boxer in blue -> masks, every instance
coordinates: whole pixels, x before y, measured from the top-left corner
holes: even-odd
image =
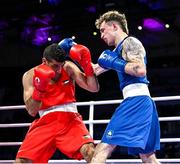
[[[94,64],[94,68],[97,76],[98,75],[110,69],[115,70],[117,73],[119,79],[121,92],[122,91],[124,100],[117,108],[110,121],[105,131],[101,141],[97,146],[93,157],[90,163],[105,163],[106,160],[111,154],[117,145],[122,146],[128,147],[128,154],[135,154],[139,155],[143,163],[159,163],[155,155],[155,151],[160,149],[160,130],[157,111],[156,106],[150,95],[148,87],[149,82],[146,76],[146,53],[144,48],[141,42],[137,38],[130,36],[128,31],[127,22],[125,15],[117,11],[108,11],[99,17],[96,21],[95,25],[100,31],[101,37],[105,42],[108,46],[113,46],[116,48],[112,51],[106,49],[100,56],[98,60],[98,64]]]

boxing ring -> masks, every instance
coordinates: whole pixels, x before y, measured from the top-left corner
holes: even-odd
[[[108,123],[111,116],[109,116],[109,119],[100,119],[102,120],[95,119],[95,110],[101,110],[102,113],[102,109],[97,109],[100,108],[100,105],[118,104],[122,102],[122,99],[117,100],[111,100],[99,101],[79,102],[76,103],[78,107],[85,106],[87,106],[89,115],[88,114],[88,119],[85,119],[84,122],[88,127],[91,134],[95,140],[95,143],[101,142],[99,141],[101,140],[96,140],[96,138],[94,138],[94,134],[97,133],[94,130],[94,125],[100,124],[99,125]],[[107,160],[107,163],[141,163],[141,159],[111,159],[111,158]],[[153,100],[157,102],[158,101],[162,101],[160,102],[166,103],[166,101],[178,101],[180,100],[180,96],[167,96],[163,97],[153,97]],[[30,123],[14,123],[12,124],[0,124],[0,128],[19,128],[26,127],[30,126]],[[68,160],[60,160],[56,159],[58,160],[50,160],[49,163],[85,163],[85,161],[84,160],[80,161],[67,159]],[[14,110],[25,109],[25,105],[20,105],[16,106],[2,106],[0,107],[0,111],[7,110]],[[180,114],[179,116],[163,117],[159,117],[159,121],[161,122],[174,121],[180,121]],[[13,142],[0,142],[0,148],[1,150],[4,146],[8,147],[13,146],[17,146],[21,145],[22,142],[15,142],[11,141]],[[160,162],[165,163],[180,163],[180,157],[178,158],[167,158],[159,159]],[[162,143],[175,143],[180,142],[180,138],[161,138],[160,141]],[[0,163],[13,163],[14,160],[8,160],[10,159],[1,160],[0,158]],[[107,111],[103,111],[104,113]],[[121,156],[121,154],[118,155]]]

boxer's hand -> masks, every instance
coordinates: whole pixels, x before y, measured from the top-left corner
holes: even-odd
[[[47,88],[49,84],[51,79],[55,76],[55,73],[49,66],[42,64],[40,65],[34,69],[34,73],[33,80],[34,90],[32,96],[32,98],[38,101],[40,101],[46,91]]]
[[[82,45],[78,44],[77,44],[73,46],[72,47],[70,50],[70,56],[74,61],[78,62],[83,69],[85,74],[88,76],[92,76],[94,75],[94,71],[92,66],[91,63],[91,56],[90,52],[88,48]]]
[[[73,40],[72,38],[66,38],[62,40],[58,43],[58,46],[62,48],[66,53],[68,56],[69,54],[69,50],[70,50],[72,46],[76,44]]]

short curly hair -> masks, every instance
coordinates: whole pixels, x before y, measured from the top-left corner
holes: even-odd
[[[115,10],[111,10],[113,11],[109,11],[100,16],[97,20],[96,18],[95,25],[97,29],[100,29],[101,24],[105,21],[105,22],[116,21],[125,33],[128,34],[129,32],[127,24],[127,22],[125,14],[119,12]]]

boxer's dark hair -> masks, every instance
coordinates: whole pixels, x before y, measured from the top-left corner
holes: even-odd
[[[46,47],[43,53],[43,57],[47,59],[48,61],[52,61],[53,59],[57,61],[58,62],[64,62],[66,59],[66,55],[65,51],[61,48],[59,47],[57,43],[54,43]]]

